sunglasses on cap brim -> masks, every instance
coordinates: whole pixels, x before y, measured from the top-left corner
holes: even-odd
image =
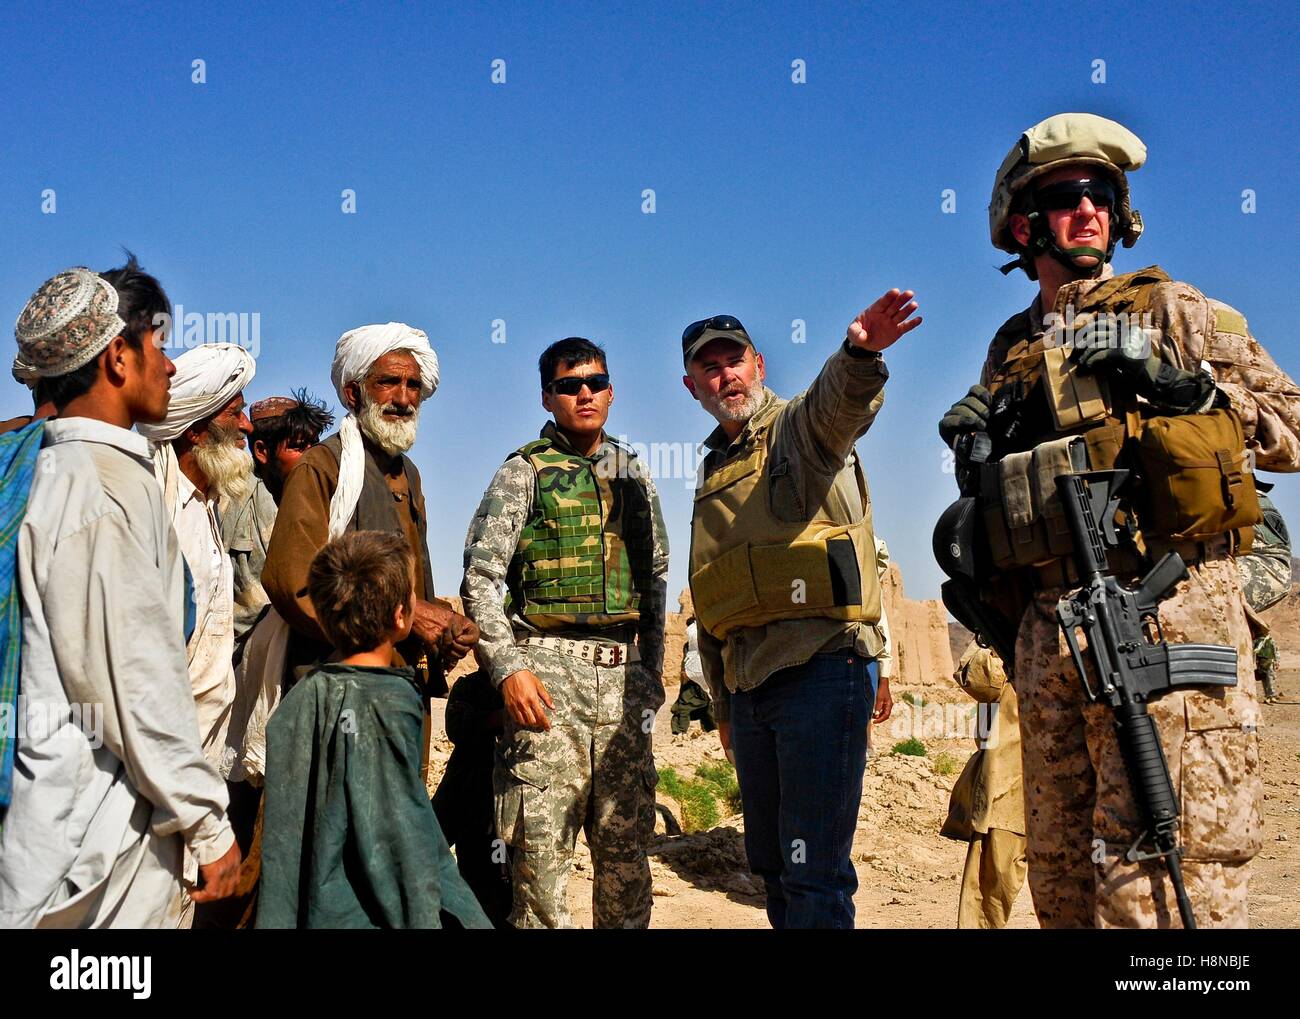
[[[735,317],[727,315],[720,315],[707,319],[693,322],[683,331],[682,338],[683,345],[688,345],[696,340],[708,330],[747,333],[740,321]]]
[[[585,385],[593,394],[605,391],[610,385],[610,376],[606,373],[597,373],[592,375],[568,376],[552,380],[545,388],[551,393],[568,396],[577,396]]]
[[[1114,209],[1116,205],[1117,199],[1116,189],[1110,182],[1103,180],[1087,180],[1083,181],[1064,181],[1044,186],[1034,192],[1034,203],[1040,211],[1072,211],[1077,208],[1086,195],[1096,208]]]

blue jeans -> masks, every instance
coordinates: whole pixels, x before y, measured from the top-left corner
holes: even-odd
[[[731,740],[743,805],[746,850],[751,870],[765,882],[768,918],[774,928],[853,928],[854,920],[853,896],[858,884],[851,857],[867,754],[867,734],[877,686],[877,663],[848,648],[815,655],[807,663],[778,671],[754,690],[734,693],[731,699]]]

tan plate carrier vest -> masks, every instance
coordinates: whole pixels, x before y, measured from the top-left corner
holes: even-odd
[[[1229,408],[1175,416],[1161,415],[1129,394],[1122,407],[1115,407],[1105,380],[1076,373],[1068,362],[1069,348],[1047,345],[1046,337],[1030,338],[1028,313],[1020,313],[1003,326],[995,340],[1008,344],[1002,364],[987,385],[994,397],[1005,386],[1019,382],[1029,399],[1047,399],[1057,430],[1054,437],[982,467],[980,486],[983,519],[994,566],[1001,570],[1044,565],[1071,554],[1072,544],[1054,481],[1057,475],[1078,470],[1109,470],[1117,466],[1137,467],[1142,484],[1130,487],[1140,549],[1206,540],[1227,532],[1238,552],[1250,546],[1251,526],[1261,520],[1253,476],[1248,469],[1243,428],[1238,414]],[[1132,316],[1138,322],[1151,306],[1153,287],[1170,279],[1158,266],[1111,278],[1083,297],[1076,308],[1075,326],[1101,314]]]
[[[831,493],[808,521],[787,522],[774,516],[770,503],[769,447],[779,403],[768,420],[753,429],[748,447],[707,476],[695,493],[689,580],[698,623],[719,640],[737,628],[762,626],[775,621],[804,618],[827,618],[876,624],[881,618],[881,594],[876,569],[876,547],[869,519],[870,498],[860,463],[853,453],[853,465],[862,511],[856,521]]]

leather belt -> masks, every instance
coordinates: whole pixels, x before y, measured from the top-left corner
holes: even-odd
[[[635,645],[610,644],[551,637],[528,637],[518,641],[518,645],[543,648],[565,654],[601,667],[613,667],[640,660],[639,648]]]

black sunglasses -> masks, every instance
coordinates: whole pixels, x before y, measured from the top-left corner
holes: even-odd
[[[1095,207],[1111,210],[1115,207],[1117,198],[1114,186],[1105,180],[1088,180],[1086,181],[1064,181],[1046,186],[1034,192],[1034,201],[1039,211],[1074,211],[1078,206],[1086,195]]]
[[[550,393],[568,396],[577,396],[585,385],[593,394],[605,391],[610,386],[610,376],[606,373],[597,373],[592,375],[568,376],[552,380],[546,387]]]
[[[696,321],[687,326],[682,335],[683,346],[688,346],[710,329],[721,331],[739,331],[748,335],[742,324],[737,318],[727,315],[719,315],[708,319]]]

